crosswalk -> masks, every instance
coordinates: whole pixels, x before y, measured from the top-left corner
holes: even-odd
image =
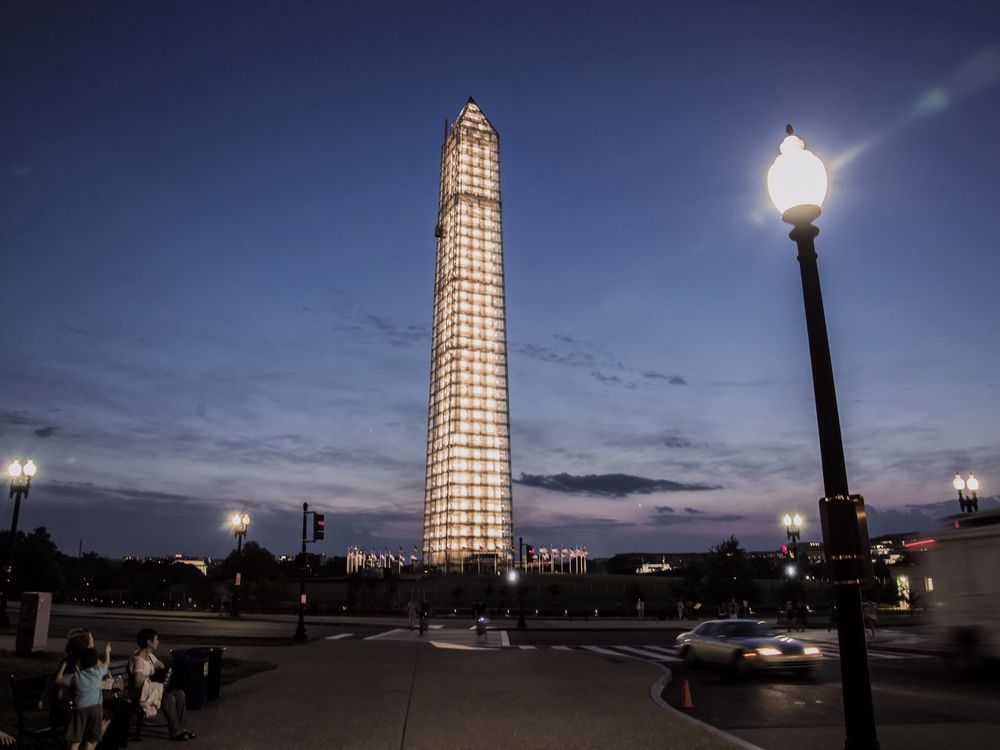
[[[343,632],[325,636],[325,640],[405,641],[424,641],[437,648],[459,648],[465,650],[487,650],[492,651],[509,648],[523,651],[546,650],[589,653],[604,656],[625,657],[667,664],[683,662],[677,646],[660,644],[620,644],[616,645],[598,644],[589,645],[573,644],[511,644],[505,630],[489,630],[485,637],[478,636],[470,629],[447,629],[439,624],[432,624],[429,631],[423,636],[408,628],[393,628],[376,632],[369,631],[357,633]],[[867,652],[870,660],[883,661],[932,658],[932,654],[895,651],[870,647]],[[836,643],[824,642],[813,642],[820,650],[822,660],[839,660],[839,650]]]
[[[678,649],[672,646],[654,645],[557,645],[540,646],[521,644],[515,644],[511,647],[523,650],[549,649],[563,651],[587,652],[607,656],[638,658],[663,663],[678,663],[683,661]],[[871,660],[895,660],[921,658],[931,658],[929,654],[904,653],[869,649],[868,654]],[[820,645],[821,660],[839,660],[839,649],[833,645]]]

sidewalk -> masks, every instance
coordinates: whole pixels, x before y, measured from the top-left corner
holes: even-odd
[[[346,641],[317,641],[295,648],[233,647],[227,656],[279,663],[278,670],[257,674],[224,688],[221,699],[189,714],[189,726],[198,733],[197,745],[212,750],[335,748],[430,750],[487,746],[549,748],[721,750],[748,746],[695,724],[672,709],[665,709],[651,699],[651,688],[662,681],[663,672],[651,664],[629,659],[590,657],[553,651],[482,650],[476,651],[434,649],[423,643]],[[150,737],[142,745],[148,750],[174,744]]]

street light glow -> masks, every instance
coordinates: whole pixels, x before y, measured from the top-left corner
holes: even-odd
[[[767,173],[767,187],[771,201],[783,217],[790,209],[802,206],[815,206],[817,215],[826,195],[827,189],[827,175],[823,162],[805,147],[804,141],[791,133],[791,125],[787,135],[780,145],[780,153]]]
[[[798,527],[802,525],[802,519],[800,515],[799,514],[795,514],[792,520],[793,526]]]
[[[954,488],[955,489],[960,492],[966,488],[966,483],[960,475],[956,473],[952,483]]]
[[[23,467],[23,472],[29,479],[35,476],[37,470],[37,466],[30,457]]]
[[[790,515],[789,514],[785,514],[782,520],[783,525],[787,528],[791,526],[792,524],[792,519]]]
[[[11,478],[16,478],[22,475],[22,466],[18,460],[14,460],[9,464],[8,471]]]
[[[974,474],[970,473],[967,481],[966,486],[970,491],[974,492],[978,491],[979,487],[979,483]]]

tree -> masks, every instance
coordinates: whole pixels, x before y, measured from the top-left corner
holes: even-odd
[[[705,581],[705,591],[707,599],[713,603],[719,603],[734,599],[739,602],[746,598],[749,602],[755,599],[755,589],[753,581],[753,567],[734,535],[712,547],[707,566]]]

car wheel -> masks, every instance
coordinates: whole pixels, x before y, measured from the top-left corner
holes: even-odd
[[[691,646],[685,646],[682,650],[681,655],[686,665],[690,667],[697,665],[698,660],[694,650]]]

